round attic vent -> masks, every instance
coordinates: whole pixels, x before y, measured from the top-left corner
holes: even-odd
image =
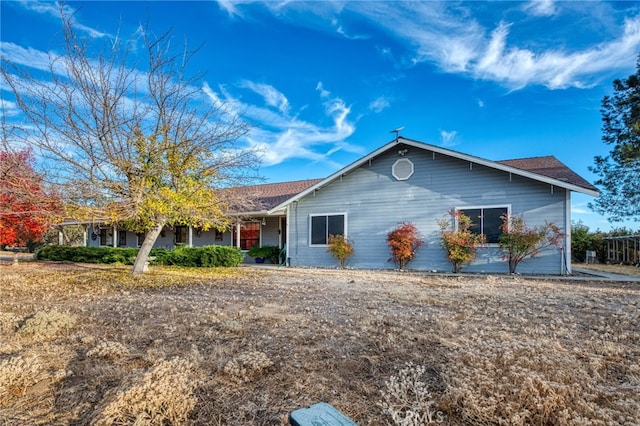
[[[407,158],[401,158],[394,163],[392,167],[392,174],[394,178],[400,181],[407,180],[413,175],[414,171],[414,164]]]

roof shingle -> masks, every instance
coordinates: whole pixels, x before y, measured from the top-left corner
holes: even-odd
[[[497,163],[513,167],[555,179],[588,189],[597,191],[598,189],[574,172],[563,163],[553,156],[543,156],[539,157],[534,157],[497,161]]]
[[[275,183],[253,185],[239,188],[243,193],[248,195],[254,199],[261,210],[269,210],[277,206],[292,197],[311,187],[323,179],[309,179],[303,180]]]

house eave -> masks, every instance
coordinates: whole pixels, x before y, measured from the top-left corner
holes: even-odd
[[[439,154],[455,158],[527,178],[561,188],[595,197],[599,197],[599,191],[586,188],[563,181],[506,165],[479,157],[416,141],[402,137],[399,137],[367,155],[331,175],[325,179],[283,202],[267,212],[270,214],[283,210],[291,203],[296,202],[317,190],[366,163],[393,147],[400,144],[407,145],[423,150],[427,150]]]

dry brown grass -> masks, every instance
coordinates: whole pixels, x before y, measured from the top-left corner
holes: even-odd
[[[275,270],[199,270],[158,268],[143,277],[132,277],[126,268],[105,268],[29,263],[0,267],[0,425],[49,424],[57,425],[114,424],[285,425],[289,411],[322,400],[334,405],[361,425],[484,424],[554,424],[633,425],[640,419],[640,286],[634,284],[531,280],[494,276],[449,278],[396,272],[279,269]]]

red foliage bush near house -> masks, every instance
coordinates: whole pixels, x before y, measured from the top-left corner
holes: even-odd
[[[441,231],[441,244],[447,253],[447,257],[453,268],[453,273],[459,273],[464,264],[472,262],[476,256],[476,249],[485,242],[485,236],[473,233],[470,229],[473,223],[469,217],[465,215],[460,211],[451,210],[449,214],[458,227],[452,225],[451,220],[447,219],[437,220],[439,226]]]
[[[425,244],[420,236],[419,232],[413,223],[401,223],[399,226],[387,234],[387,244],[390,248],[392,257],[388,261],[394,261],[399,268],[400,269],[404,269],[408,262],[414,259],[417,249]]]

